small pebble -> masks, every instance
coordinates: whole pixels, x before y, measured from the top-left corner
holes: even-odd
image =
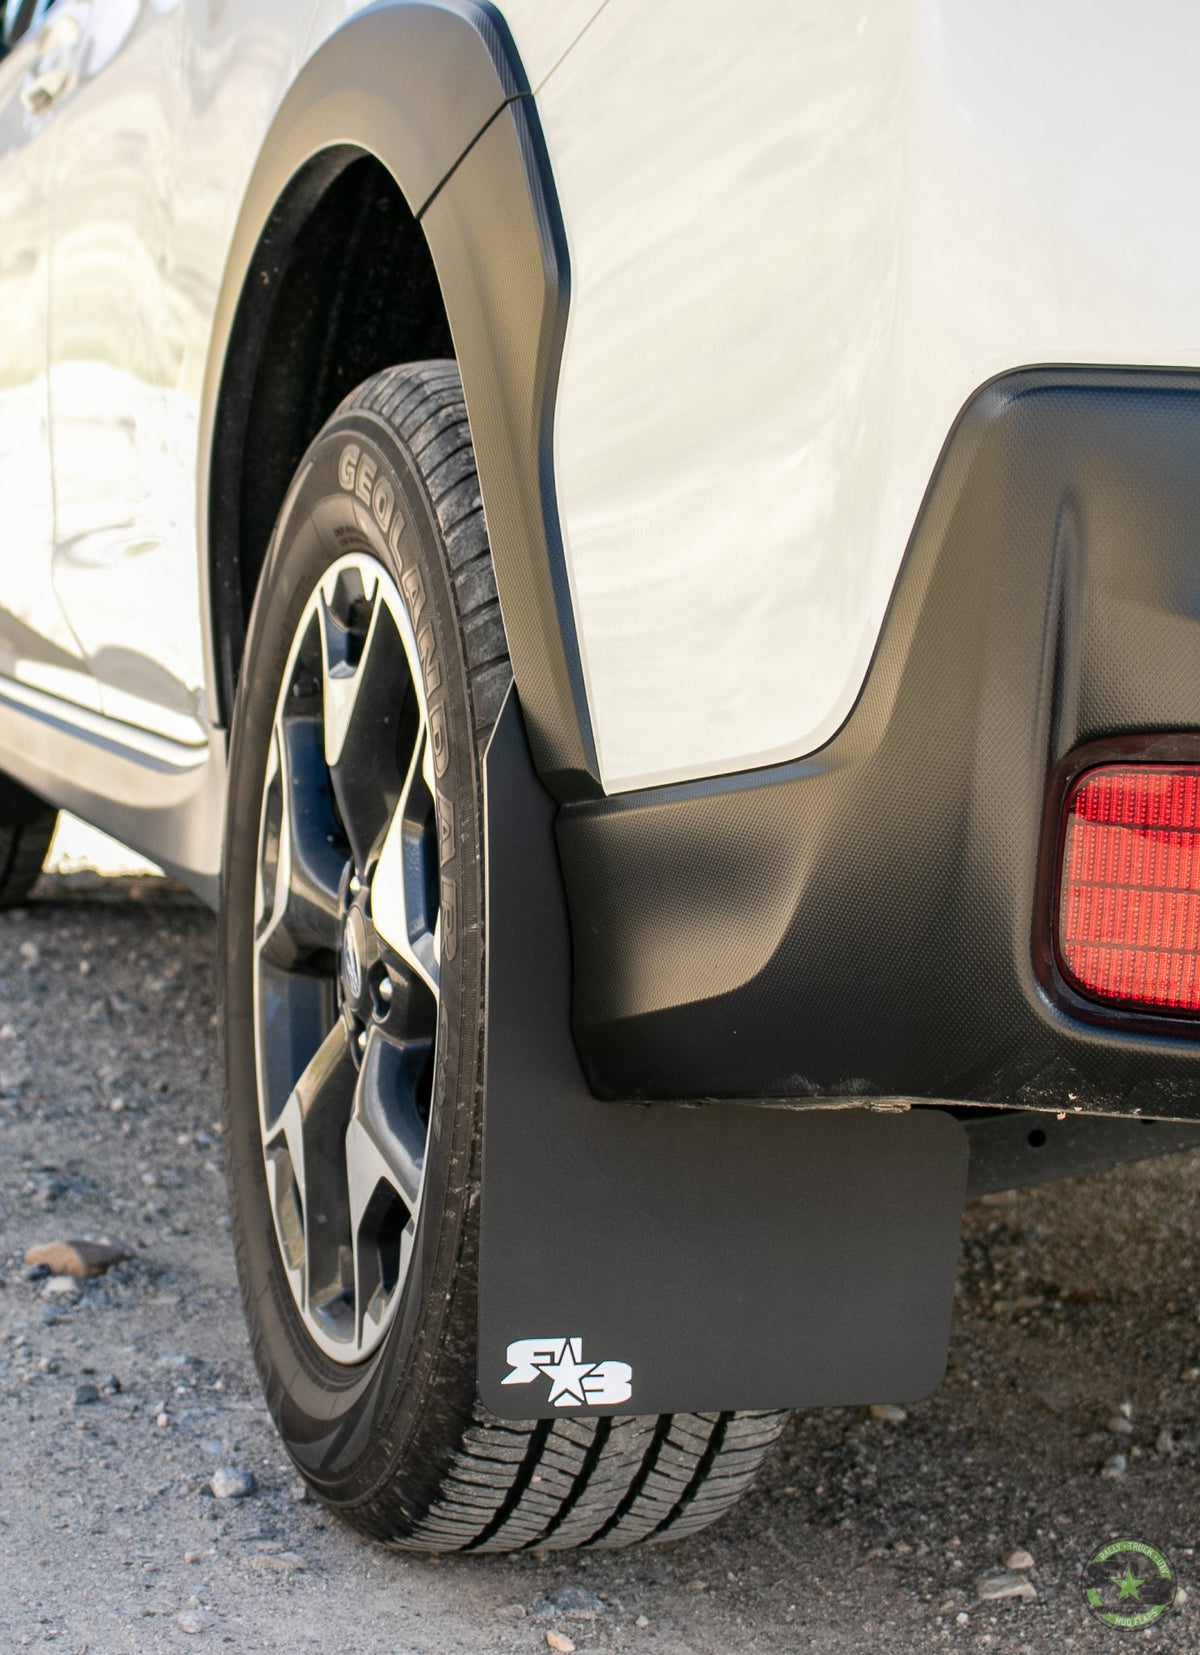
[[[890,1423],[903,1423],[908,1417],[905,1409],[894,1404],[875,1404],[870,1407],[870,1414],[873,1418]]]
[[[218,1499],[240,1499],[249,1495],[255,1490],[255,1479],[252,1473],[244,1469],[226,1466],[216,1469],[210,1481],[210,1487],[213,1495]]]
[[[1036,1599],[1037,1592],[1031,1581],[1019,1574],[1006,1573],[1002,1574],[980,1576],[975,1582],[976,1593],[981,1601],[995,1601],[1013,1598]]]
[[[193,1635],[202,1633],[205,1629],[207,1623],[203,1615],[197,1611],[185,1610],[177,1616],[176,1623],[179,1629],[186,1634]]]
[[[1127,1461],[1125,1455],[1118,1453],[1106,1461],[1100,1473],[1101,1477],[1113,1480],[1119,1480],[1123,1478],[1127,1469]]]
[[[1132,1435],[1134,1431],[1133,1425],[1128,1417],[1122,1414],[1117,1414],[1106,1420],[1106,1429],[1114,1433],[1124,1435]]]
[[[643,1613],[637,1616],[635,1622],[636,1626],[643,1629],[647,1628],[650,1624],[649,1618]]]
[[[170,1416],[164,1410],[157,1413],[155,1422],[157,1427],[161,1429],[166,1429],[170,1427],[172,1423]]]
[[[969,1624],[969,1615],[966,1611],[961,1611],[956,1614],[955,1619],[957,1625],[962,1626]]]
[[[300,1504],[312,1503],[312,1495],[309,1486],[301,1479],[294,1479],[290,1486],[290,1497],[293,1503]]]
[[[90,1383],[82,1383],[75,1388],[73,1399],[73,1406],[78,1407],[96,1403],[100,1400],[100,1393],[96,1386]]]
[[[199,1563],[201,1557],[201,1553],[194,1551],[188,1551],[184,1553],[183,1560],[186,1565],[193,1565]]]
[[[258,1554],[251,1558],[251,1565],[281,1573],[294,1573],[306,1571],[306,1563],[296,1552],[284,1551],[283,1552]]]
[[[1022,1548],[1015,1548],[1002,1557],[1001,1561],[1006,1569],[1013,1572],[1027,1571],[1034,1568],[1034,1558],[1028,1551]]]
[[[114,1265],[129,1258],[128,1250],[110,1243],[79,1239],[57,1241],[28,1248],[24,1256],[25,1265],[32,1267],[43,1265],[56,1276],[69,1276],[80,1280],[100,1276]]]
[[[37,1364],[38,1371],[44,1373],[55,1373],[59,1371],[60,1365],[59,1360],[54,1357],[40,1357]]]
[[[72,1275],[52,1275],[47,1278],[44,1284],[43,1293],[50,1296],[77,1297],[79,1290],[78,1282]]]
[[[1159,1433],[1155,1444],[1156,1450],[1159,1454],[1168,1455],[1175,1454],[1175,1445],[1172,1433],[1168,1427],[1164,1427]]]
[[[103,1394],[112,1395],[119,1394],[122,1389],[120,1379],[113,1373],[106,1373],[97,1380],[99,1388]]]
[[[556,1651],[558,1655],[574,1655],[576,1646],[570,1638],[553,1630],[545,1634],[546,1642],[550,1649]]]

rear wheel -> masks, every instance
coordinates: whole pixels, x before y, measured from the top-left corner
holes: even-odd
[[[451,362],[395,369],[364,384],[336,413],[306,455],[273,537],[250,626],[231,751],[222,933],[225,1008],[226,1134],[238,1264],[257,1364],[282,1440],[311,1487],[361,1530],[406,1549],[495,1551],[675,1538],[711,1522],[745,1490],[787,1416],[777,1413],[500,1423],[479,1409],[475,1384],[476,1270],[484,973],[481,754],[511,678],[460,384]]]
[[[41,871],[57,825],[58,811],[8,777],[0,777],[0,910],[18,907],[24,902]]]

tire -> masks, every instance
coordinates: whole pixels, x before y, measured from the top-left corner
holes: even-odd
[[[399,1548],[430,1551],[501,1551],[673,1539],[711,1523],[745,1491],[788,1416],[778,1413],[498,1422],[479,1408],[475,1383],[476,1276],[484,976],[481,756],[511,678],[460,382],[453,362],[397,367],[365,383],[342,404],[307,452],[273,534],[251,617],[232,733],[220,949],[224,1011],[225,1139],[236,1254],[246,1317],[266,1399],[288,1452],[313,1491],[360,1531]]]
[[[58,811],[8,777],[0,777],[0,910],[8,910],[23,904],[41,872],[58,821]]]

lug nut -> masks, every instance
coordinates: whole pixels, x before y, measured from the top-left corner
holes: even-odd
[[[394,989],[390,977],[385,976],[380,982],[378,991],[381,1000],[386,1003],[390,1003],[392,1001]]]
[[[367,1042],[367,1035],[365,1030],[359,1033],[357,1037],[357,1044],[360,1051],[365,1050]]]
[[[356,895],[361,891],[362,887],[361,882],[356,874],[352,874],[349,883],[349,890],[351,894]]]

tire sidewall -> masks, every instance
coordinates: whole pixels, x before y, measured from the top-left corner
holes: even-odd
[[[436,517],[414,458],[382,418],[360,408],[343,408],[309,449],[280,515],[253,606],[234,714],[227,802],[220,933],[226,1161],[239,1274],[257,1364],[269,1406],[289,1452],[307,1478],[334,1504],[364,1503],[406,1464],[438,1460],[474,1402],[475,1228],[483,1019],[481,784],[459,626]],[[437,1062],[424,1187],[412,1263],[391,1328],[375,1354],[351,1368],[325,1357],[306,1332],[282,1266],[267,1191],[256,1082],[252,969],[255,883],[261,802],[276,705],[295,631],[323,571],[348,552],[369,552],[388,570],[402,596],[420,650],[437,770],[443,935]]]

